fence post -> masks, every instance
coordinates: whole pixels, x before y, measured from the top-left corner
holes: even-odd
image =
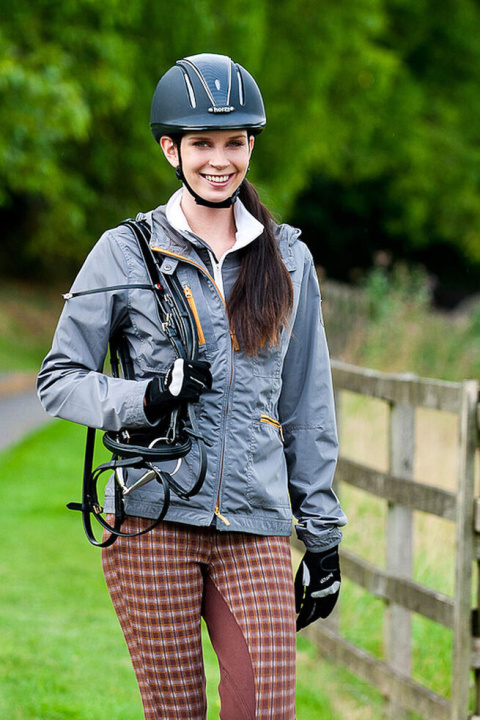
[[[390,576],[411,579],[413,562],[413,513],[409,508],[392,503],[388,504],[386,539],[386,571]],[[401,478],[413,479],[414,469],[415,434],[415,409],[409,405],[392,403],[390,409],[389,469],[391,474]],[[411,619],[410,612],[404,608],[392,603],[387,607],[385,617],[385,651],[387,661],[392,668],[408,678],[411,674]],[[397,703],[395,698],[391,698],[388,709],[389,717],[396,720],[405,717],[405,713]]]
[[[456,557],[455,580],[453,668],[452,673],[452,720],[467,720],[469,712],[470,681],[472,642],[471,611],[472,568],[474,557],[474,467],[477,444],[477,417],[478,385],[476,381],[466,381],[462,384],[460,413],[456,535]]]

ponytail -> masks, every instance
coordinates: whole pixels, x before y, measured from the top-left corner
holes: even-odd
[[[293,288],[289,273],[284,264],[280,254],[273,230],[274,218],[268,209],[263,205],[253,185],[245,179],[240,190],[239,198],[251,214],[264,225],[264,232],[244,249],[240,271],[229,300],[228,307],[230,329],[238,341],[241,348],[249,355],[257,355],[259,349],[266,344],[272,346],[279,344],[281,328],[288,324],[293,304]]]

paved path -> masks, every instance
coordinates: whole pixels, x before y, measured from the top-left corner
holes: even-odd
[[[22,437],[51,419],[45,412],[38,401],[35,390],[35,375],[26,373],[17,373],[13,374],[0,374],[0,451],[9,445],[22,439]]]

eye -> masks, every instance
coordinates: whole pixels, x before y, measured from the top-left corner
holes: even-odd
[[[235,147],[243,147],[245,144],[246,143],[242,140],[234,140],[230,141],[229,145]]]
[[[203,140],[198,140],[193,142],[193,146],[196,147],[207,147],[208,145],[207,141]]]

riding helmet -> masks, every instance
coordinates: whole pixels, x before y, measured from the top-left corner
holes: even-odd
[[[228,56],[208,53],[204,53],[187,57],[179,61],[163,75],[157,85],[152,101],[150,126],[157,143],[164,134],[203,130],[246,129],[253,134],[259,134],[267,124],[263,100],[257,84],[251,75],[240,65],[232,61]]]

